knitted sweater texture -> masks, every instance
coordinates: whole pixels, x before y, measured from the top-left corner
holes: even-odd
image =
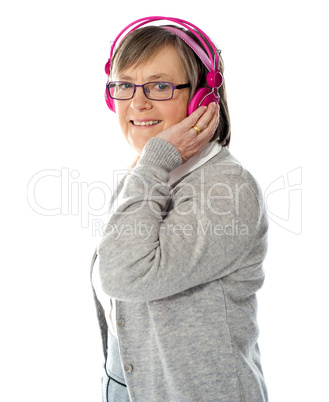
[[[258,344],[257,305],[256,294],[265,280],[262,265],[266,254],[268,225],[261,191],[252,175],[240,165],[224,146],[218,154],[171,186],[168,185],[169,173],[181,163],[180,153],[168,141],[153,137],[146,145],[137,165],[118,187],[112,201],[112,211],[103,237],[94,256],[98,261],[103,290],[116,300],[117,329],[121,359],[131,401],[191,402],[196,401],[259,402],[268,400],[260,359]],[[107,328],[102,307],[96,298],[98,314],[103,336],[104,353],[107,354],[106,345]]]

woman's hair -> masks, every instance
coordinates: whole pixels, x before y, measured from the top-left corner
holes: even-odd
[[[208,86],[206,82],[206,78],[208,71],[194,51],[180,38],[176,34],[157,26],[148,26],[133,31],[124,38],[119,45],[111,61],[111,75],[122,71],[133,66],[140,66],[152,58],[162,49],[167,46],[173,46],[179,54],[190,85],[190,101],[198,87]],[[223,83],[219,90],[220,100],[220,120],[219,125],[211,141],[217,140],[224,146],[229,146],[231,131],[230,118],[228,109],[226,92],[225,87],[225,81],[223,78]],[[192,38],[204,49],[204,47],[192,32],[183,30]],[[224,72],[224,63],[220,55],[220,70],[223,75]]]

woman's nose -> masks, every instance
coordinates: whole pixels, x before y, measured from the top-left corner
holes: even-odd
[[[137,110],[150,109],[152,105],[151,106],[151,102],[145,95],[142,87],[136,87],[136,90],[134,95],[132,99],[131,100],[131,107],[135,110]]]

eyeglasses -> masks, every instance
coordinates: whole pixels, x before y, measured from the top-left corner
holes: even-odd
[[[172,99],[174,94],[174,90],[186,88],[190,87],[190,84],[184,84],[176,86],[169,82],[158,81],[156,82],[149,82],[142,85],[136,85],[132,83],[123,81],[112,81],[108,82],[106,86],[110,96],[112,99],[121,100],[127,100],[132,99],[136,91],[136,87],[142,87],[145,95],[148,99],[152,100],[161,101],[168,100]]]

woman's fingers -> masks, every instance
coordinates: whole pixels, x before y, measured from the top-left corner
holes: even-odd
[[[198,135],[198,139],[202,145],[202,146],[209,142],[216,130],[219,123],[219,106],[213,103],[209,105],[207,110],[199,119],[195,125],[200,129],[200,133]]]
[[[207,107],[201,107],[191,114],[188,118],[184,120],[184,123],[192,128],[196,125],[200,130],[202,132],[208,128],[211,124],[215,122],[218,115],[219,110],[218,105],[214,104],[216,103],[212,103]]]
[[[185,119],[183,121],[184,124],[187,129],[188,129],[194,126],[204,114],[206,114],[208,110],[208,107],[204,106],[200,106],[202,107],[197,108],[194,112]]]
[[[201,130],[201,132],[207,128],[215,112],[216,105],[213,103],[211,103],[207,108],[205,112],[198,118],[194,124],[195,125]]]

